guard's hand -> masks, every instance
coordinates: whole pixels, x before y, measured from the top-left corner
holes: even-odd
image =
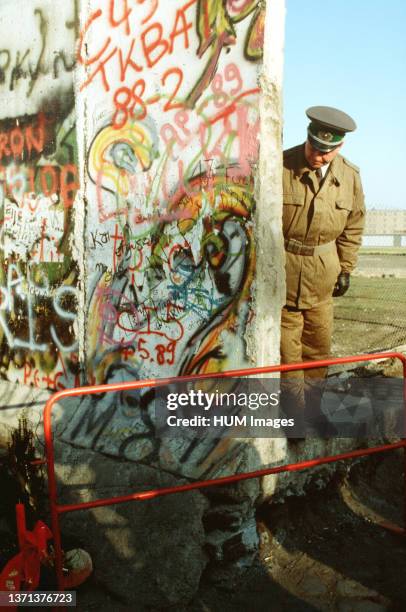
[[[347,272],[341,272],[338,277],[333,291],[333,297],[343,296],[347,291],[349,289],[350,283],[350,274]]]

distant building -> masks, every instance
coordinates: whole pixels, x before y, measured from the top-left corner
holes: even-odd
[[[382,244],[388,244],[388,238],[394,246],[402,246],[402,236],[406,236],[406,210],[394,209],[367,209],[366,218],[366,224],[364,234],[365,237],[372,236],[387,237]],[[364,244],[368,241],[364,240]],[[375,240],[375,244],[379,243]]]
[[[406,234],[406,210],[394,209],[367,209],[366,220],[365,235],[371,235]]]

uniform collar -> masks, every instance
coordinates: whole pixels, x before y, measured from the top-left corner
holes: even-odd
[[[300,178],[305,174],[311,172],[311,170],[307,164],[307,160],[306,160],[304,152],[305,150],[305,143],[303,143],[303,145],[299,147],[296,162],[295,174]]]
[[[341,155],[337,155],[334,159],[330,164],[329,171],[329,175],[337,186],[342,182],[343,172],[343,159]],[[295,173],[300,179],[304,174],[314,172],[308,165],[304,153],[305,147],[305,143],[299,148],[297,157],[297,161]]]
[[[343,179],[343,158],[341,155],[337,155],[335,159],[331,163],[329,172],[332,179],[337,186],[339,186]]]

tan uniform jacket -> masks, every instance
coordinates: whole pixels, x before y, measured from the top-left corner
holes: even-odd
[[[317,249],[313,255],[302,255],[286,251],[287,305],[303,309],[309,308],[331,296],[339,271],[351,272],[355,266],[365,221],[364,197],[358,168],[338,154],[331,163],[320,189],[316,175],[305,163],[304,144],[295,147],[284,152],[283,187],[284,198],[283,205],[283,230],[285,241],[292,239],[308,246],[328,245]],[[285,247],[290,249],[291,243]]]

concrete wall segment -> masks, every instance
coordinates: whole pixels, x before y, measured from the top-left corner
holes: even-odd
[[[257,260],[254,297],[254,308],[255,316],[246,331],[246,339],[249,353],[255,356],[257,366],[279,363],[280,325],[280,312],[285,299],[284,249],[282,231],[282,140],[283,112],[282,108],[285,6],[284,0],[274,0],[267,4],[263,61],[260,73],[260,99],[261,141],[258,171],[256,177],[256,193],[255,232],[257,248]],[[257,439],[253,441],[255,452],[253,466],[267,465],[271,461],[276,463],[285,461],[288,454],[288,442],[282,438],[273,439]],[[264,499],[270,498],[285,480],[275,476],[269,476],[261,480],[261,495]]]
[[[176,0],[170,4],[155,0],[134,3],[112,0],[71,1],[58,11],[55,3],[25,2],[24,31],[32,31],[33,47],[26,56],[27,68],[14,72],[12,90],[6,78],[2,84],[9,115],[4,121],[3,156],[5,178],[15,164],[26,177],[23,190],[3,184],[5,219],[3,231],[4,283],[0,323],[4,379],[54,390],[74,385],[208,372],[278,362],[279,312],[284,290],[280,224],[281,84],[283,45],[283,1],[274,0],[266,15],[264,3],[258,0]],[[75,411],[66,414],[65,440],[134,461],[150,459],[154,464],[192,477],[236,470],[252,441],[224,441],[216,447],[202,443],[192,449],[176,442],[156,447],[151,416],[148,392],[142,400],[126,397],[84,398]],[[62,62],[62,58],[77,59],[76,69],[51,72],[48,55]],[[1,24],[14,23],[17,13],[9,3],[2,5]],[[38,152],[26,149],[28,144],[44,125]],[[61,231],[49,237],[42,230],[53,217]],[[37,27],[44,22],[41,39],[47,47],[37,49]],[[17,152],[17,127],[25,140],[25,150]],[[25,32],[14,52],[21,60],[25,37]],[[38,241],[41,248],[33,269],[33,250]],[[143,430],[144,444],[134,434],[139,426]],[[31,296],[24,305],[19,293]]]
[[[253,315],[253,283],[255,276],[254,206],[260,123],[258,79],[264,22],[264,4],[259,2],[179,1],[171,3],[145,2],[138,6],[123,2],[85,2],[82,6],[75,81],[79,147],[83,154],[81,173],[86,218],[84,279],[86,284],[86,313],[78,315],[83,331],[86,377],[89,383],[223,370],[258,363],[258,336],[251,334],[250,356],[244,337]],[[134,460],[144,460],[151,453],[163,468],[193,476],[236,468],[244,443],[228,441],[213,449],[204,444],[197,445],[187,463],[179,459],[191,452],[178,442],[157,447],[149,440],[154,431],[141,418],[144,444],[134,438],[137,417],[126,401],[107,398],[97,402],[99,415],[95,423],[93,399],[84,400],[63,435],[87,447]],[[278,318],[278,297],[267,304],[268,347],[278,345],[277,330],[271,328]]]
[[[268,3],[265,20],[265,33],[263,60],[259,76],[260,90],[260,127],[261,141],[258,170],[256,174],[256,203],[254,227],[257,248],[254,299],[254,308],[255,315],[247,327],[246,336],[250,354],[255,358],[256,365],[268,365],[279,362],[280,325],[280,310],[284,303],[285,295],[283,235],[281,231],[282,213],[282,127],[283,123],[282,104],[282,91],[285,7],[283,1],[277,0]]]
[[[255,170],[257,166],[259,132],[257,67],[261,52],[264,12],[260,2],[178,2],[176,6],[157,2],[144,2],[135,7],[126,2],[82,3],[73,0],[57,12],[55,3],[25,3],[22,46],[29,31],[32,45],[26,54],[17,48],[16,57],[26,59],[14,70],[12,88],[3,68],[4,113],[17,125],[4,124],[2,136],[3,197],[7,212],[4,225],[3,246],[6,262],[33,261],[33,244],[40,242],[39,263],[63,263],[65,253],[57,251],[62,242],[80,269],[76,277],[79,324],[79,364],[88,374],[88,381],[104,382],[111,362],[128,361],[141,377],[153,373],[159,375],[238,366],[248,362],[242,336],[252,312],[250,294],[255,272],[255,250],[252,221]],[[178,328],[162,332],[166,343],[137,343],[146,322],[151,336],[151,318],[157,319],[157,325]],[[75,168],[57,169],[61,154],[51,148],[66,145],[67,135],[71,133]],[[68,80],[49,67],[49,57],[60,58],[70,59]],[[17,16],[9,3],[2,5],[1,24],[9,31]],[[36,19],[47,33],[46,48],[37,50]],[[72,68],[75,34],[77,64],[74,96]],[[19,174],[10,186],[6,182],[17,160]],[[207,358],[208,348],[216,347],[224,356]],[[44,109],[61,123],[56,133]],[[46,232],[50,217],[56,222],[51,239]],[[115,303],[119,298],[128,310],[123,316]],[[45,345],[31,342],[27,348],[34,352]],[[40,386],[50,386],[41,376],[34,381]],[[51,94],[43,100],[39,85]],[[30,121],[26,117],[31,111],[39,114]],[[17,179],[24,184],[18,192],[15,184]],[[85,345],[91,350],[86,361]],[[85,328],[90,319],[94,329]],[[3,330],[10,339],[5,321]]]
[[[245,350],[236,333],[230,332],[230,320],[244,328],[244,321],[249,315],[247,293],[253,274],[252,230],[247,217],[252,209],[252,165],[255,161],[259,123],[255,100],[257,95],[255,63],[241,61],[257,3],[229,3],[230,14],[222,3],[188,2],[171,3],[145,3],[122,13],[118,4],[114,14],[89,2],[82,47],[89,51],[79,64],[82,94],[89,120],[82,136],[91,140],[88,156],[89,185],[86,198],[95,205],[88,210],[90,233],[88,246],[89,284],[98,279],[89,313],[95,327],[87,338],[89,350],[88,374],[99,382],[106,379],[108,368],[124,360],[141,377],[171,375],[186,372],[221,369],[245,362]],[[238,20],[239,5],[247,8],[247,18]],[[230,241],[230,232],[234,233],[229,248],[236,256],[224,252],[224,245]],[[207,359],[208,352],[222,351],[225,356]],[[230,213],[225,221],[218,220],[220,210]],[[240,306],[240,322],[233,312]],[[246,129],[247,123],[254,128],[250,135]],[[99,60],[92,60],[105,48]],[[124,357],[120,345],[128,348]],[[129,311],[122,316],[120,308]]]
[[[0,330],[1,374],[4,379],[41,388],[58,389],[73,385],[78,371],[76,312],[78,269],[72,254],[70,239],[73,229],[73,215],[75,195],[78,185],[73,78],[78,3],[73,1],[58,4],[45,0],[41,2],[3,2],[0,11],[1,44],[0,53],[0,93],[1,97],[0,142],[1,279]]]

